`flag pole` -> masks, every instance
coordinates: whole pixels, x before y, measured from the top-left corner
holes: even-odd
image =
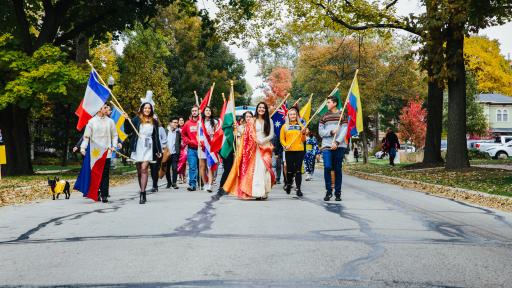
[[[315,112],[306,123],[304,126],[304,128],[308,128],[307,127],[315,116],[318,115],[321,110],[322,109],[317,109]],[[300,134],[296,135],[295,138],[290,142],[293,143],[297,140],[300,135]],[[325,99],[324,102],[319,106],[321,107],[325,105],[323,104],[327,101]]]
[[[333,144],[336,140],[337,135],[340,125],[341,125],[341,121],[343,117],[344,112],[347,104],[349,100],[349,97],[353,87],[355,79],[356,79],[359,69],[356,69],[354,77],[350,87],[344,104],[341,111],[340,117],[338,121],[338,122],[333,139]]]
[[[87,59],[86,60],[87,64],[89,64],[91,68],[95,71],[98,76],[100,81],[103,85],[109,92],[109,93],[117,104],[117,105],[119,109],[122,113],[127,114],[122,107],[117,99],[113,94],[109,87],[108,86],[103,80],[100,75],[95,69],[92,63]],[[137,135],[137,136],[141,137],[140,136],[137,130],[129,117],[127,117],[128,122],[130,123],[133,129]]]
[[[215,88],[215,81],[211,87],[210,95],[208,100],[208,104],[206,105],[210,106],[210,103],[213,96],[214,86]]]
[[[318,115],[325,105],[327,98],[319,107],[306,123],[304,127],[305,128],[309,125],[313,118],[317,116],[315,115]],[[336,90],[340,86],[341,82],[338,82],[334,89],[331,92],[328,96],[328,97],[333,95],[333,94]],[[296,136],[291,143],[295,142],[300,135],[301,134],[297,135]],[[313,95],[313,92],[310,97],[310,99]],[[300,110],[299,113],[300,115]]]
[[[285,101],[289,98],[290,94],[289,92],[287,95],[277,107],[272,113],[270,116],[271,119],[272,117],[276,112],[279,108],[280,107],[283,105]]]
[[[199,110],[199,99],[196,90],[194,90],[194,94],[196,102],[198,109]],[[196,135],[197,140],[198,144],[198,149],[201,149],[199,133],[199,129],[198,128]],[[201,124],[201,111],[199,111],[198,119],[199,120],[199,124]]]
[[[233,146],[234,153],[236,156],[237,146],[236,142],[237,129],[238,131],[237,126],[238,128],[236,117],[236,113],[234,93],[234,81],[232,80],[230,80],[230,93],[228,103],[229,105],[229,100],[232,100],[233,110],[234,116],[233,114],[234,119],[233,128],[233,136],[234,134],[233,141],[234,141]]]

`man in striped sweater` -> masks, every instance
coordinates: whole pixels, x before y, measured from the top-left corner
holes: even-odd
[[[322,138],[321,147],[324,164],[324,176],[326,192],[324,199],[324,201],[329,201],[332,197],[332,187],[331,170],[334,170],[335,178],[334,192],[336,201],[341,201],[342,169],[342,164],[347,145],[344,140],[347,130],[347,126],[346,122],[338,126],[339,120],[342,112],[337,110],[338,100],[336,97],[330,96],[327,99],[327,107],[329,111],[321,118],[319,125],[319,134]]]

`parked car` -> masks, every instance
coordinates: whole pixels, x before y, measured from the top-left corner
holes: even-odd
[[[441,146],[440,144],[441,149],[439,150],[443,151],[446,151],[447,149],[447,140],[443,139],[441,141]]]
[[[475,144],[475,148],[479,151],[481,152],[485,152],[490,148],[501,145],[504,145],[508,143],[512,143],[512,136],[497,136],[494,141],[495,142],[489,143],[483,142],[479,142]]]
[[[512,141],[509,141],[508,143],[504,145],[500,145],[489,148],[485,151],[494,159],[507,159],[507,158],[512,156]]]

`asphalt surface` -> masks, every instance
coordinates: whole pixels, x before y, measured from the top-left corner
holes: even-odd
[[[0,286],[25,285],[43,286],[114,287],[202,287],[206,286],[225,287],[512,287],[512,214],[469,205],[408,190],[395,186],[343,176],[343,202],[323,202],[322,171],[317,171],[315,180],[303,185],[304,198],[300,199],[285,194],[281,185],[275,187],[267,201],[242,201],[229,196],[216,198],[205,192],[187,192],[184,186],[178,190],[164,189],[149,195],[147,204],[139,206],[136,183],[112,189],[110,203],[94,203],[75,192],[70,200],[44,201],[38,203],[0,208]]]

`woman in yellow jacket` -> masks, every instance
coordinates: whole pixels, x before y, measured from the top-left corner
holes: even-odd
[[[280,133],[280,141],[285,151],[285,160],[287,168],[286,176],[286,185],[285,190],[287,194],[290,194],[294,177],[295,178],[296,188],[296,194],[299,198],[303,196],[301,189],[302,175],[301,168],[305,153],[305,148],[304,143],[306,139],[307,128],[302,125],[299,120],[299,112],[294,106],[288,110],[288,116],[286,122],[282,127]]]

